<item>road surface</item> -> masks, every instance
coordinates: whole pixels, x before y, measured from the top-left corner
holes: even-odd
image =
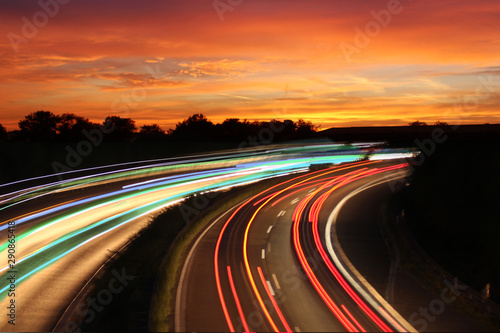
[[[299,176],[294,179],[275,186],[236,206],[218,219],[198,240],[185,264],[178,290],[175,327],[177,331],[385,331],[404,331],[413,329],[373,288],[358,281],[358,277],[350,275],[349,269],[334,261],[327,245],[326,235],[332,211],[345,196],[361,188],[366,188],[401,175],[407,165],[401,161],[380,162],[368,161],[347,164]]]
[[[262,149],[243,152],[239,151],[224,155],[219,154],[172,161],[155,161],[137,166],[129,164],[89,170],[63,175],[72,177],[54,181],[53,177],[39,178],[0,185],[0,240],[0,259],[0,305],[5,311],[0,327],[0,331],[50,331],[55,327],[71,301],[111,255],[129,241],[130,237],[140,230],[153,213],[193,193],[230,187],[288,174],[304,172],[313,164],[338,163],[356,160],[363,156],[363,151],[353,146],[347,150],[338,145],[316,145],[312,146],[289,146],[267,150]],[[266,266],[262,266],[262,274],[268,274]],[[239,272],[235,270],[237,280]]]

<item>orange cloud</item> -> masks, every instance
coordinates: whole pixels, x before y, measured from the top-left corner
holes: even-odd
[[[498,121],[500,101],[496,97],[500,88],[499,67],[500,41],[498,37],[500,2],[491,0],[399,1],[397,13],[384,17],[396,0],[335,2],[331,1],[246,1],[223,14],[223,22],[210,1],[163,1],[155,0],[108,2],[89,0],[60,6],[57,13],[29,39],[23,35],[23,24],[41,10],[37,2],[20,1],[0,3],[0,29],[5,37],[13,33],[26,39],[15,52],[8,38],[0,39],[0,103],[3,111],[0,123],[13,130],[20,118],[37,109],[47,109],[56,113],[73,112],[97,121],[124,108],[139,124],[155,122],[169,128],[192,113],[200,112],[217,122],[229,117],[253,119],[304,118],[326,127],[334,125],[397,125],[418,119],[428,121],[444,120],[477,123]],[[477,98],[477,106],[458,116],[448,113],[459,99]],[[352,48],[348,57],[341,47],[341,43]]]

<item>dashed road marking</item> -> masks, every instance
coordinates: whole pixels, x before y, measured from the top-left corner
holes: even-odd
[[[273,279],[277,289],[281,289],[280,286],[280,285],[275,274],[272,274]]]
[[[291,202],[293,204],[299,201],[299,198],[297,198],[295,199]]]
[[[261,258],[264,259],[265,259],[265,249],[262,249],[261,254]]]
[[[272,225],[268,228],[266,233],[268,233],[268,235],[273,227],[273,225]]]
[[[275,293],[270,282],[271,281],[266,280],[266,282],[270,291],[271,295],[274,296],[275,296]]]

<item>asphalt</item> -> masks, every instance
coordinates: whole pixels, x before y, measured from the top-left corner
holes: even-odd
[[[344,331],[345,329],[327,307],[306,276],[296,255],[292,240],[292,214],[297,204],[309,194],[310,189],[304,189],[273,206],[267,205],[256,214],[248,233],[248,255],[251,271],[260,294],[264,301],[272,319],[282,332],[284,327],[259,281],[257,267],[261,267],[265,277],[275,293],[275,300],[289,327],[295,331]],[[220,233],[230,214],[228,213],[200,238],[191,258],[187,263],[187,276],[182,282],[180,305],[181,314],[175,328],[181,331],[229,331],[216,288],[214,258],[215,244]],[[252,216],[256,213],[258,205],[248,205],[238,213],[228,226],[223,235],[220,248],[218,269],[221,277],[221,287],[229,317],[236,331],[243,331],[243,325],[226,273],[227,265],[231,270],[236,293],[240,302],[243,315],[251,331],[269,331],[273,330],[259,305],[244,265],[243,246],[244,232]],[[321,284],[338,304],[345,305],[363,327],[370,331],[379,329],[360,309],[340,286],[330,273],[326,265],[320,258],[312,238],[311,224],[305,220],[300,223],[301,233],[301,241],[308,261]],[[348,192],[374,179],[370,178],[360,183],[353,184],[334,193],[322,216],[328,213]],[[385,162],[377,166],[386,166],[392,163]],[[389,268],[390,262],[385,262],[385,268]]]
[[[103,263],[145,225],[150,216],[136,217],[139,213],[148,211],[143,207],[150,203],[219,183],[214,178],[146,192],[136,192],[139,196],[122,198],[117,202],[109,201],[86,210],[90,204],[85,204],[29,221],[16,227],[17,236],[33,226],[40,226],[52,218],[74,212],[78,213],[40,229],[35,233],[18,239],[16,253],[18,274],[16,284],[16,326],[9,326],[7,320],[0,322],[0,331],[49,331],[53,329],[70,303]],[[248,318],[252,329],[266,331],[272,329],[270,323],[262,318],[261,305],[255,301],[255,289],[262,295],[270,311],[270,316],[278,324],[280,331],[284,329],[279,317],[268,303],[274,299],[267,296],[266,283],[261,283],[257,267],[261,267],[265,278],[277,291],[281,274],[292,274],[290,279],[299,278],[301,272],[292,251],[289,215],[283,215],[288,234],[284,232],[274,239],[273,232],[267,233],[270,224],[278,215],[273,209],[261,212],[250,230],[247,249],[250,268],[257,286],[249,286],[247,269],[243,264],[242,244],[246,224],[254,208],[241,211],[230,225],[222,241],[219,268],[221,272],[221,287],[228,303],[228,311],[235,324],[238,325],[239,312],[232,296],[232,289],[228,280],[227,267],[231,267],[236,292],[241,298],[242,311],[253,316]],[[90,197],[120,189],[123,185],[164,176],[173,172],[154,170],[148,173],[127,174],[126,178],[90,181],[85,179],[78,185],[65,184],[65,188],[8,208],[2,205],[2,227],[11,219],[16,219],[67,201]],[[204,305],[211,311],[204,313],[197,309],[188,312],[196,312],[206,321],[222,323],[218,326],[202,326],[224,331],[229,328],[224,324],[225,318],[221,321],[218,294],[213,287],[213,272],[207,268],[213,260],[213,249],[204,247],[204,240],[199,246],[208,256],[190,268],[189,276],[196,275],[196,282],[192,285],[202,285],[195,296],[188,295],[186,304],[203,303],[199,298],[201,294],[209,300]],[[283,300],[279,290],[276,299],[288,312],[299,313],[298,309],[305,306],[322,318],[320,314],[326,311],[306,279],[299,281],[300,288],[287,287],[287,275],[283,275]],[[234,167],[235,163],[252,163],[268,157],[252,154],[241,159],[229,158],[207,166],[187,166],[175,171],[179,173],[216,167]],[[342,329],[338,322],[325,319],[318,324],[316,318],[299,318],[294,316],[290,324],[300,329],[310,327],[328,331]],[[280,261],[286,269],[282,268],[278,271],[261,258],[261,251],[269,246],[282,249],[273,260],[272,248],[269,252],[269,261]],[[0,306],[5,309],[10,300],[5,294],[7,268],[5,260],[2,270],[2,290]],[[337,286],[330,286],[331,292],[336,293],[354,314],[356,309]],[[284,200],[275,209],[292,211],[296,201]],[[205,235],[213,247],[213,237],[218,235],[217,226]],[[306,196],[307,192],[302,191],[296,195],[298,200]],[[105,221],[113,215],[113,220],[98,226],[93,224]],[[325,267],[320,278],[327,285]],[[7,239],[7,230],[1,230],[0,237]],[[7,258],[7,248],[0,252],[3,258]],[[229,174],[225,180],[240,176]],[[127,224],[119,226],[122,221],[132,219]],[[287,272],[290,267],[297,267],[296,271]],[[305,237],[302,242],[313,244]],[[44,188],[39,192],[46,192],[50,189]],[[92,229],[82,230],[92,224]],[[185,321],[197,323],[197,319]],[[136,208],[140,210],[130,214]],[[28,187],[28,182],[21,185]]]
[[[52,331],[71,302],[87,282],[110,256],[117,251],[148,223],[150,216],[137,217],[131,222],[118,226],[133,215],[128,214],[64,240],[64,238],[94,223],[152,202],[170,197],[183,191],[197,189],[200,184],[191,184],[139,195],[131,199],[125,199],[86,211],[39,230],[35,233],[22,238],[16,238],[16,288],[15,297],[8,297],[6,291],[1,292],[0,307],[6,309],[13,299],[16,305],[16,325],[9,324],[7,320],[0,321],[0,331]],[[2,225],[11,219],[34,213],[39,209],[43,209],[66,202],[112,192],[132,182],[137,182],[137,178],[125,180],[99,186],[87,186],[53,195],[48,195],[7,208],[2,211]],[[86,208],[90,204],[86,204],[67,209],[17,225],[15,231],[16,237],[31,228],[41,226],[52,218],[59,217]],[[6,259],[0,267],[2,278],[1,289],[7,285],[4,279],[7,273],[7,248],[0,252],[0,257]],[[76,318],[80,321],[91,317],[85,317],[85,311],[89,304],[86,298],[81,305],[77,304],[82,315]],[[0,231],[0,236],[7,241],[7,229]],[[205,185],[212,182],[205,180]],[[76,329],[70,325],[69,330]],[[149,175],[143,179],[153,177]]]
[[[292,240],[292,213],[299,202],[309,194],[309,189],[304,189],[272,206],[267,204],[256,216],[248,233],[247,248],[249,267],[254,279],[256,289],[261,296],[271,318],[281,331],[286,329],[271,301],[275,300],[287,323],[295,331],[341,331],[345,329],[326,306],[306,276],[296,256]],[[148,218],[144,217],[125,225],[82,246],[43,269],[17,286],[16,300],[18,324],[14,327],[4,321],[0,322],[0,331],[51,331],[70,302],[112,252],[117,250],[146,223]],[[386,194],[378,187],[361,193],[347,203],[339,216],[337,231],[342,247],[354,265],[381,294],[385,295],[387,275],[391,265],[390,256],[383,246],[383,241],[376,226],[380,203]],[[215,281],[214,248],[229,213],[211,227],[200,239],[187,266],[187,273],[181,290],[179,327],[181,331],[228,331],[229,327],[222,309]],[[248,205],[237,213],[222,237],[217,268],[221,278],[221,290],[226,302],[228,314],[238,332],[244,329],[226,267],[231,269],[235,292],[238,296],[249,329],[253,331],[272,331],[273,327],[265,316],[252,287],[244,261],[243,244],[248,221],[254,214],[258,206]],[[20,244],[19,259],[84,226],[129,208],[172,194],[166,191],[100,209],[67,223],[40,231],[39,237],[26,238]],[[343,305],[370,331],[377,329],[333,278],[325,264],[319,259],[317,249],[313,242],[309,221],[300,221],[300,241],[318,279],[335,301]],[[398,271],[390,301],[407,320],[421,306],[428,305],[433,300],[417,288],[411,278]],[[71,191],[59,196],[49,196],[3,212],[2,221],[60,202],[109,192],[111,187],[89,187],[81,191]],[[369,180],[344,186],[331,196],[320,216],[320,228],[324,227],[327,215],[344,196]],[[452,309],[447,307],[444,313],[429,323],[429,329],[455,329],[448,323],[457,318],[446,314]],[[24,273],[36,268],[47,260],[40,257],[17,265]],[[275,293],[274,298],[268,297],[265,285],[260,281],[258,267],[262,269],[265,280]],[[37,224],[43,220],[34,220],[18,228],[17,233]],[[50,251],[61,251],[73,243],[62,243]],[[462,330],[472,328],[465,323],[455,321]],[[0,300],[0,306],[6,308],[8,297]],[[382,162],[380,166],[390,165],[396,162]],[[118,188],[125,183],[115,183],[112,188]],[[81,239],[74,242],[79,245]]]
[[[384,206],[392,192],[390,187],[385,183],[366,190],[356,195],[346,202],[337,219],[336,231],[341,246],[350,261],[369,283],[411,324],[420,331],[441,331],[446,332],[453,331],[460,332],[483,331],[482,327],[466,317],[450,305],[443,303],[439,303],[440,295],[436,295],[422,286],[421,282],[400,267],[393,265],[391,273],[391,262],[395,265],[395,258],[388,249],[381,231],[380,219],[384,218]],[[445,306],[442,311],[439,304],[444,304]],[[447,293],[445,297],[453,297]],[[447,287],[443,282],[443,289]]]
[[[343,327],[334,319],[310,284],[294,255],[291,239],[291,215],[296,205],[290,202],[297,198],[303,198],[308,192],[304,191],[292,199],[281,202],[279,206],[269,207],[260,212],[258,218],[255,219],[249,234],[248,253],[253,267],[262,267],[265,277],[271,282],[276,293],[276,301],[287,318],[292,318],[289,323],[292,330],[319,331],[343,331]],[[183,282],[184,298],[181,331],[225,331],[229,329],[224,316],[215,285],[214,245],[226,219],[221,220],[208,231],[200,241],[189,263],[187,278]],[[221,246],[220,272],[223,278],[224,269],[228,264],[231,268],[235,285],[250,331],[273,331],[261,311],[249,284],[243,264],[242,251],[243,236],[247,220],[255,209],[246,209],[235,224],[230,224]],[[244,329],[235,304],[232,300],[232,292],[227,279],[221,278],[227,306],[236,331],[243,331]],[[254,279],[258,277],[257,271],[253,270]],[[265,259],[262,259],[262,250],[265,250]],[[261,288],[260,292],[263,296],[266,292]],[[278,216],[281,211],[285,211],[284,215]],[[275,284],[277,279],[280,288]],[[274,321],[279,323],[277,316]],[[267,232],[272,225],[271,231]]]

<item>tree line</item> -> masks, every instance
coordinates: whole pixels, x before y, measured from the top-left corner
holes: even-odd
[[[245,141],[254,139],[268,143],[278,141],[298,140],[313,136],[319,128],[310,122],[300,119],[296,122],[289,120],[272,120],[268,122],[242,120],[238,118],[228,118],[221,123],[215,124],[202,114],[194,114],[186,119],[177,123],[174,129],[163,130],[158,124],[148,124],[138,127],[133,119],[116,116],[109,116],[105,118],[102,124],[92,122],[88,119],[72,113],[65,113],[60,116],[44,110],[31,113],[18,122],[19,129],[8,131],[0,124],[0,141],[68,142],[73,142],[85,139],[87,134],[105,126],[110,129],[106,134],[106,141],[130,142],[135,141],[222,141]]]

